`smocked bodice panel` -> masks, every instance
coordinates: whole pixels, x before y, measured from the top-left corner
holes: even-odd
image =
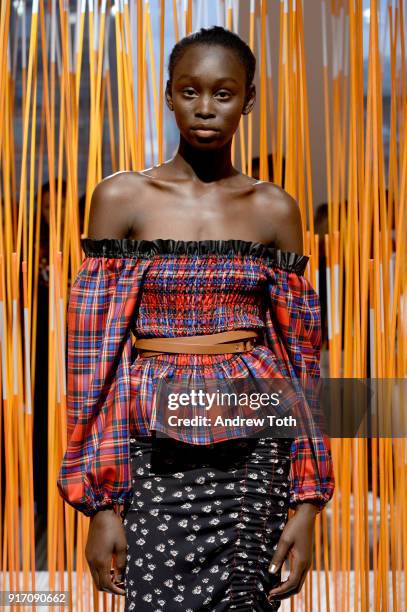
[[[178,256],[171,260],[158,258],[153,261],[145,280],[140,299],[138,314],[133,331],[136,336],[141,337],[193,335],[210,334],[237,328],[255,328],[264,326],[264,315],[263,311],[266,274],[260,261],[238,257],[226,257],[220,266],[219,256]]]

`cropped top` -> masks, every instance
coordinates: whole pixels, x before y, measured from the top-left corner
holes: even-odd
[[[198,372],[204,377],[285,377],[303,380],[320,377],[321,318],[319,296],[304,275],[309,257],[258,243],[239,240],[180,241],[171,239],[142,240],[81,238],[81,244],[86,256],[77,273],[71,288],[67,313],[67,446],[59,471],[57,483],[60,494],[66,502],[88,517],[107,507],[117,508],[133,496],[129,451],[131,435],[149,436],[153,430],[164,430],[153,398],[160,378],[181,375],[187,380]],[[320,511],[333,495],[335,483],[329,437],[323,434],[298,436],[293,439],[290,452],[290,507],[307,500],[313,502]],[[170,337],[207,334],[245,328],[260,329],[264,341],[246,353],[205,355],[167,353],[145,358],[138,356],[132,338]],[[240,428],[227,427],[208,434],[200,427],[180,427],[172,436],[190,444],[209,444],[241,436],[244,432]]]

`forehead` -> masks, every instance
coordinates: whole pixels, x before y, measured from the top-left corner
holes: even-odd
[[[214,78],[218,80],[223,79],[232,78],[239,82],[245,79],[245,67],[240,59],[238,54],[235,50],[218,45],[210,45],[198,43],[188,46],[185,50],[182,55],[177,61],[174,68],[173,77],[174,81],[189,77],[207,80]]]

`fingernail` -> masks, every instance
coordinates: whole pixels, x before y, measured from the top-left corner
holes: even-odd
[[[269,572],[271,573],[275,573],[277,569],[277,565],[275,564],[271,564],[269,567]]]

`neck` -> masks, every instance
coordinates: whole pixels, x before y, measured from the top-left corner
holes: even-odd
[[[204,151],[192,147],[181,137],[177,152],[173,159],[172,165],[176,167],[180,174],[187,178],[196,179],[206,183],[217,181],[231,177],[239,173],[232,164],[231,159],[231,140],[220,149]]]

